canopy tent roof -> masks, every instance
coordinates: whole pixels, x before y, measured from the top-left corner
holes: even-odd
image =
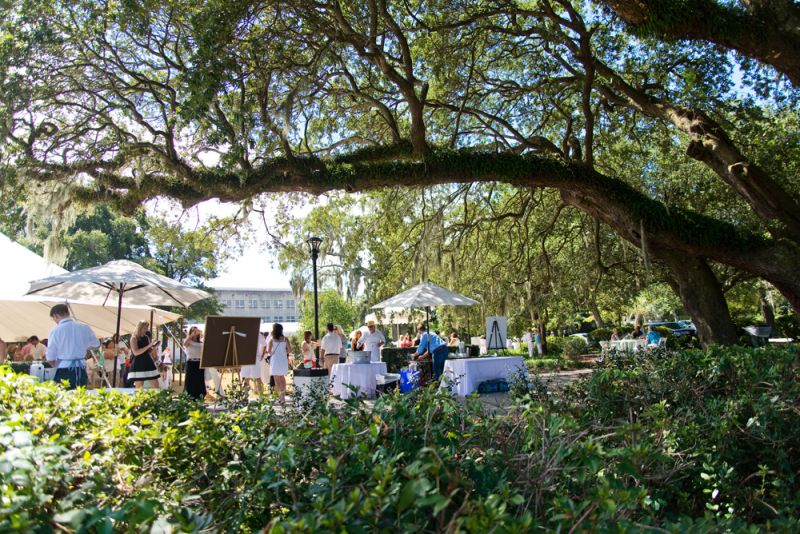
[[[35,297],[26,297],[17,299],[0,300],[0,337],[7,341],[23,341],[33,334],[42,339],[47,338],[49,332],[55,325],[49,315],[49,309],[54,305],[65,301],[58,299]],[[81,303],[69,302],[69,306],[75,319],[90,325],[98,337],[112,337],[116,330],[117,302],[105,306]],[[150,321],[152,311],[154,325],[161,325],[174,321],[181,317],[179,314],[169,312],[146,306],[124,305],[122,311],[120,332],[124,334],[131,333],[140,320]]]
[[[31,282],[28,295],[51,296],[104,305],[114,303],[118,300],[120,290],[123,294],[123,300],[126,305],[157,305],[186,307],[195,302],[210,297],[208,293],[199,289],[187,286],[172,279],[153,272],[134,262],[126,260],[117,260],[99,266],[49,277]]]
[[[453,292],[439,286],[431,282],[424,282],[386,300],[372,306],[372,308],[416,308],[442,306],[470,306],[479,304],[478,302],[465,296]]]
[[[65,269],[47,261],[40,256],[4,235],[0,232],[0,257],[4,258],[3,267],[3,274],[0,278],[0,298],[19,298],[27,292],[31,280],[67,273]]]

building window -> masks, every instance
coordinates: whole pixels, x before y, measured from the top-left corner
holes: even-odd
[[[287,309],[293,310],[295,307],[295,301],[293,300],[288,300],[287,299],[286,304]]]
[[[222,304],[225,307],[229,307],[231,305],[231,301],[229,300],[224,300],[223,299]]]
[[[276,316],[275,321],[276,322],[282,322],[283,320],[283,316]]]
[[[261,321],[267,323],[271,321],[271,317],[269,316],[262,316],[261,319]]]
[[[258,301],[254,299],[250,300],[250,306],[249,304],[250,309],[256,309],[260,306],[258,306]]]
[[[238,309],[244,309],[245,307],[245,300],[243,299],[239,300],[235,300],[235,307]]]
[[[283,301],[281,300],[275,300],[273,301],[275,309],[282,309],[283,307]]]
[[[261,300],[261,308],[265,309],[269,309],[270,308],[269,301],[270,300]]]

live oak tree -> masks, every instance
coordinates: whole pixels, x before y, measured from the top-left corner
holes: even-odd
[[[424,2],[350,1],[211,1],[200,5],[179,0],[116,3],[74,0],[50,1],[7,2],[2,18],[0,134],[4,137],[3,157],[29,180],[69,182],[77,202],[108,201],[131,211],[147,199],[166,194],[189,205],[210,198],[241,202],[264,192],[364,191],[380,188],[502,181],[516,188],[556,188],[563,202],[586,213],[641,249],[644,256],[664,267],[705,342],[734,342],[735,334],[714,264],[728,266],[770,282],[799,310],[800,306],[798,190],[783,167],[772,172],[754,159],[729,118],[759,112],[777,117],[797,99],[795,85],[743,103],[731,80],[732,60],[704,45],[668,43],[629,35],[601,11],[565,0],[465,2],[458,0]],[[667,125],[702,169],[681,179],[687,188],[702,188],[709,180],[720,181],[722,194],[748,206],[747,220],[691,207],[692,203],[658,194],[659,176],[642,180],[607,163],[619,158],[616,139],[632,137],[645,146],[652,141],[641,130]],[[766,11],[753,9],[750,16],[768,24]],[[750,55],[768,66],[776,63],[755,53]],[[796,46],[796,36],[783,32],[789,46]],[[646,178],[650,167],[646,160],[639,171]],[[777,64],[796,86],[792,72]]]

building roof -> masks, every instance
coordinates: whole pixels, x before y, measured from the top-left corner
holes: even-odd
[[[271,287],[245,287],[223,286],[212,286],[215,291],[236,291],[243,292],[247,291],[262,292],[285,292],[291,293],[291,288]]]

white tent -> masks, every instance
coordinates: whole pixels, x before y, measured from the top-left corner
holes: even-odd
[[[17,299],[0,300],[0,337],[7,341],[23,341],[33,334],[44,340],[55,324],[49,316],[49,309],[54,305],[64,301],[59,299],[26,297]],[[117,306],[115,302],[107,306],[68,302],[74,318],[91,326],[96,335],[101,338],[114,336],[116,328]],[[181,315],[146,306],[123,305],[120,330],[123,335],[131,332],[140,320],[150,321],[152,312],[154,325],[161,325],[177,320]]]
[[[3,274],[0,278],[0,298],[18,298],[24,295],[28,290],[30,281],[55,275],[66,273],[66,270],[52,263],[0,233],[0,258],[3,258]]]
[[[44,340],[55,323],[49,318],[49,308],[66,300],[52,297],[23,297],[30,285],[31,280],[67,273],[65,269],[47,261],[33,252],[0,233],[0,254],[4,261],[2,278],[0,276],[0,338],[9,341],[23,341],[33,334]],[[77,302],[67,302],[77,319],[90,325],[99,337],[111,337],[115,331],[116,323],[116,301],[109,306],[96,305]],[[158,325],[177,320],[180,315],[156,309],[149,306],[131,306],[125,305],[123,309],[121,328],[122,333],[129,333],[140,319],[150,321],[151,309],[153,313],[153,322]]]

